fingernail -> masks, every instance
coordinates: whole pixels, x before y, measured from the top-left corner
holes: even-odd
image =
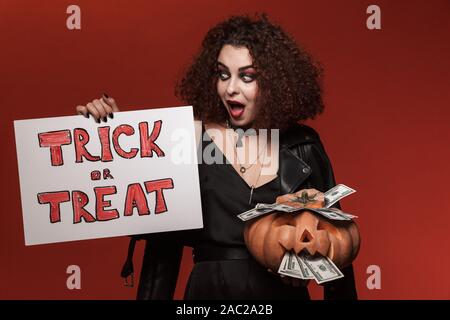
[[[87,118],[89,118],[89,113],[88,113],[84,116]]]
[[[99,123],[100,123],[100,119],[96,119],[96,122]]]
[[[104,97],[108,99],[109,99],[109,98],[108,94],[104,93],[103,92]]]
[[[113,113],[111,113],[108,115],[112,120],[114,118]]]
[[[107,122],[107,118],[106,115],[103,119],[104,122]]]

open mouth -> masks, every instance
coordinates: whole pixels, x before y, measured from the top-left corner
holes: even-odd
[[[243,114],[245,107],[245,105],[239,102],[230,100],[227,100],[227,105],[228,103],[230,113],[233,118],[238,118]]]

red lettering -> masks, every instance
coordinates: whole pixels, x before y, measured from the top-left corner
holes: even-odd
[[[73,221],[74,224],[79,223],[81,222],[81,218],[83,218],[85,222],[93,222],[97,220],[86,210],[84,208],[89,201],[88,197],[84,192],[80,191],[73,191],[72,194],[72,198],[73,212],[74,216]]]
[[[100,127],[97,129],[101,148],[101,156],[97,156],[92,154],[87,150],[86,146],[90,140],[89,132],[82,128],[75,128],[73,132],[73,136],[75,151],[75,159],[76,163],[81,163],[85,160],[94,162],[98,161],[109,162],[114,160],[113,154],[111,148],[111,139],[114,148],[118,155],[123,158],[130,159],[136,157],[139,151],[139,148],[132,148],[128,151],[124,150],[119,143],[119,139],[122,134],[129,136],[135,134],[135,129],[131,125],[122,124],[115,128],[112,134],[112,139],[110,136],[111,126]],[[40,133],[38,135],[39,143],[40,147],[50,147],[51,162],[52,166],[58,166],[63,165],[62,145],[68,145],[72,143],[72,138],[70,130],[55,131]],[[153,123],[153,128],[150,134],[147,122],[139,122],[140,153],[140,157],[153,157],[153,153],[156,153],[157,157],[164,157],[166,153],[155,143],[161,133],[162,121],[158,120]]]
[[[151,192],[156,191],[156,197],[155,214],[157,214],[162,213],[167,211],[167,207],[165,201],[163,190],[164,189],[172,189],[174,188],[173,181],[171,178],[165,178],[167,179],[163,179],[157,180],[144,182],[144,184],[146,188],[147,193]]]
[[[62,150],[61,146],[71,144],[72,140],[71,139],[71,135],[69,130],[60,130],[62,131],[57,131],[41,133],[38,134],[39,144],[40,147],[50,147],[51,165],[54,166],[59,166],[63,164]]]
[[[113,138],[112,138],[115,151],[122,157],[127,159],[134,158],[138,152],[138,148],[133,148],[128,152],[124,151],[121,147],[119,143],[119,137],[122,133],[128,136],[133,135],[135,131],[133,127],[128,125],[119,125],[113,132]]]
[[[107,200],[104,200],[104,196],[114,194],[116,193],[116,186],[106,186],[104,187],[95,187],[94,190],[96,197],[96,212],[97,220],[101,221],[105,221],[114,219],[119,218],[119,212],[115,209],[109,210],[105,210],[105,207],[111,206],[111,201]]]
[[[89,135],[85,129],[77,128],[78,129],[74,129],[74,138],[76,157],[76,162],[79,163],[83,162],[83,157],[84,157],[89,161],[99,161],[101,157],[91,155],[86,149],[85,146],[89,141]]]
[[[128,187],[125,201],[124,216],[132,216],[134,207],[136,207],[139,215],[146,215],[150,214],[146,197],[142,188],[139,183],[129,184]]]
[[[96,170],[95,170],[91,172],[91,180],[100,180],[101,176],[101,175],[100,171]]]
[[[114,179],[114,177],[110,174],[110,170],[107,168],[103,170],[103,178],[104,180],[109,179]]]
[[[98,133],[100,140],[102,150],[101,151],[101,158],[102,162],[108,162],[113,160],[113,156],[111,150],[110,141],[109,137],[110,127],[108,126],[106,127],[102,127],[98,128]]]
[[[58,192],[54,192],[40,193],[37,195],[39,204],[45,204],[49,203],[50,205],[50,222],[53,223],[59,222],[61,221],[60,210],[60,203],[64,202],[68,202],[70,199],[70,195],[68,191],[60,191]]]
[[[165,155],[158,145],[154,142],[158,137],[161,131],[162,121],[158,120],[159,121],[155,121],[151,135],[148,138],[148,122],[143,122],[139,123],[140,137],[141,157],[152,157],[155,151],[158,157],[162,157]]]

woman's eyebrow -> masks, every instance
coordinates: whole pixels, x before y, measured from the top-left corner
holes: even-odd
[[[224,64],[219,61],[217,62],[218,66],[221,66],[228,70],[228,67]]]
[[[254,66],[252,65],[247,65],[249,66],[245,66],[238,69],[240,71],[242,71],[250,68],[254,68]]]
[[[248,66],[244,66],[238,69],[240,71],[242,71],[249,68],[254,68],[254,66],[252,65],[246,65]],[[229,69],[226,65],[219,61],[218,62],[217,61],[218,65],[223,67],[227,69],[227,70]]]

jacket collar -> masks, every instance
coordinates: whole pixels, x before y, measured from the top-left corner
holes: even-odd
[[[280,135],[280,145],[279,164],[280,184],[281,194],[292,193],[296,191],[303,182],[311,175],[312,171],[311,166],[306,163],[307,159],[306,149],[305,147],[303,152],[300,151],[304,144],[308,144],[320,141],[317,133],[312,128],[302,125],[296,125]]]

